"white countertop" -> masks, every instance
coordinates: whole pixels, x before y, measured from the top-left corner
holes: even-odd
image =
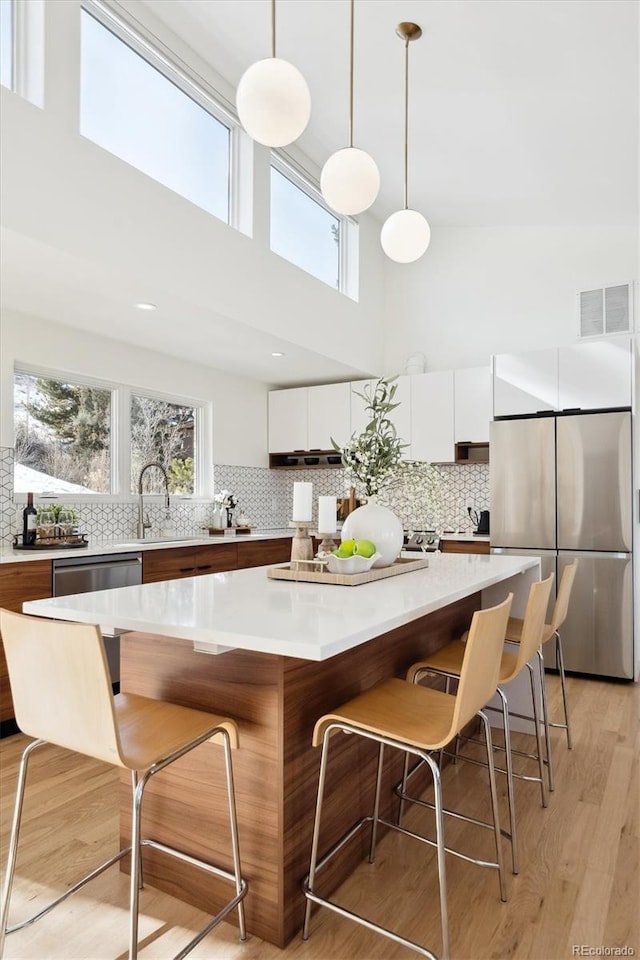
[[[230,647],[313,660],[324,660],[440,608],[539,565],[536,557],[440,554],[429,554],[429,568],[357,586],[347,586],[270,580],[263,567],[107,590],[94,593],[25,602],[24,613],[66,620],[95,623],[126,631],[137,631],[192,640],[197,651],[220,654]]]
[[[471,532],[446,532],[441,534],[440,539],[443,540],[459,541],[464,542],[490,542],[490,535],[478,535]]]
[[[229,536],[207,535],[188,537],[165,538],[155,541],[151,538],[147,540],[139,541],[134,538],[125,538],[115,541],[90,540],[88,547],[42,550],[16,550],[10,545],[4,543],[0,549],[0,564],[40,560],[49,560],[73,557],[81,557],[98,556],[119,553],[132,553],[141,551],[193,546],[214,545],[292,537],[292,529],[278,529],[241,535]]]

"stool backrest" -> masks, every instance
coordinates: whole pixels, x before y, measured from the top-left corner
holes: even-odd
[[[552,636],[559,628],[565,620],[567,615],[569,602],[577,570],[578,563],[578,559],[575,559],[564,568],[560,582],[552,616]]]
[[[518,647],[516,662],[512,676],[516,676],[535,655],[542,642],[546,614],[554,578],[553,572],[546,580],[534,582],[530,588],[525,615],[523,619],[521,637]]]
[[[97,626],[47,620],[15,613],[2,609],[0,613],[0,629],[5,651],[17,725],[26,734],[113,764],[122,765],[120,742],[116,724],[110,678],[101,634]]]
[[[511,592],[502,603],[494,607],[476,611],[473,616],[465,647],[452,724],[452,734],[459,731],[470,720],[489,702],[495,693],[498,682],[503,646],[513,594]]]

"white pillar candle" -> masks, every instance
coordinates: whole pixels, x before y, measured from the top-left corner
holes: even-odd
[[[312,517],[312,494],[313,484],[310,482],[294,482],[293,487],[293,504],[292,519],[295,521],[311,521]]]
[[[334,496],[320,496],[318,502],[318,533],[333,533],[337,532],[337,498]]]

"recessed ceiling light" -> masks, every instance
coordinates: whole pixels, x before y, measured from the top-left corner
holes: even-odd
[[[150,302],[140,302],[136,304],[137,308],[144,311],[154,311],[158,308],[156,305]]]
[[[275,351],[271,353],[272,357],[282,357],[286,355],[283,352]]]

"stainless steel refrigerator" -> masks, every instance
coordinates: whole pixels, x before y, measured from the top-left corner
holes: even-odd
[[[562,633],[566,669],[587,674],[633,679],[632,470],[632,428],[630,411],[612,411],[595,413],[546,415],[495,420],[491,425],[490,447],[491,495],[491,550],[496,553],[537,554],[542,557],[543,577],[554,571],[557,585],[565,565],[578,557],[579,562],[568,614]],[[544,650],[547,666],[554,666],[551,650]]]

